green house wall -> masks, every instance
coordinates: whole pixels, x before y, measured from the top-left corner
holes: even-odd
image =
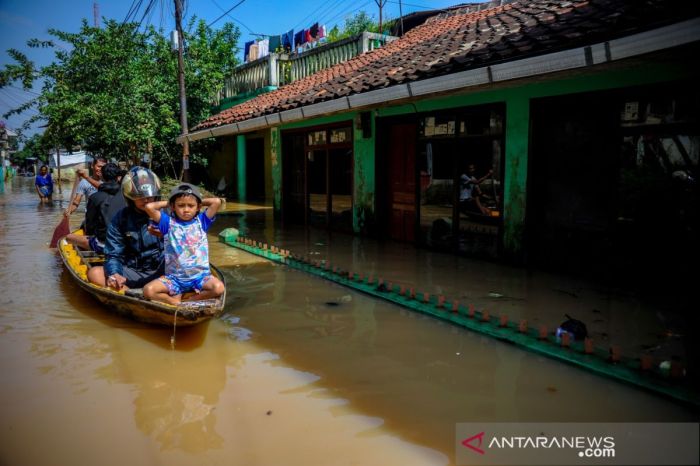
[[[360,111],[354,111],[284,124],[270,130],[270,158],[269,165],[272,201],[275,212],[279,213],[282,206],[282,168],[284,161],[281,142],[281,131],[319,126],[346,121],[353,125],[354,143],[353,229],[357,233],[365,232],[374,221],[376,202],[375,196],[376,188],[375,158],[376,142],[376,118],[382,118],[494,103],[504,103],[506,108],[503,238],[503,256],[517,257],[522,253],[527,201],[528,159],[530,124],[530,103],[532,99],[644,85],[688,78],[688,69],[682,64],[652,64],[646,63],[642,73],[635,67],[598,71],[594,69],[572,72],[567,75],[501,84],[497,87],[475,89],[459,94],[426,99],[406,104],[393,105],[363,110],[370,111],[372,129],[370,137],[366,138],[356,124]]]

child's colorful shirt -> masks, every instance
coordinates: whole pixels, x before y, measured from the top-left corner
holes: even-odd
[[[207,231],[213,222],[205,213],[201,213],[190,221],[184,222],[173,216],[162,213],[158,228],[164,237],[165,247],[165,274],[186,282],[199,279],[206,275],[210,274],[208,251]]]

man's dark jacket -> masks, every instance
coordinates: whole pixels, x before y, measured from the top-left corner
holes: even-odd
[[[149,218],[145,213],[138,210],[132,206],[127,206],[118,212],[114,217],[108,227],[105,245],[105,275],[109,276],[116,273],[122,274],[124,265],[146,275],[162,269],[164,265],[163,246],[163,238],[154,236],[148,232]]]
[[[89,197],[87,202],[85,224],[85,234],[92,236],[96,236],[103,244],[106,238],[107,228],[115,214],[127,205],[122,193],[120,184],[116,181],[106,181],[99,186],[98,191]]]

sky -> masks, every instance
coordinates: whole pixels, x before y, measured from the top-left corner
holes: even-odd
[[[163,28],[167,33],[174,28],[174,0],[158,0],[151,14],[144,18],[144,11],[150,0],[0,0],[0,67],[12,62],[6,51],[11,48],[17,49],[39,65],[49,64],[53,59],[53,52],[49,50],[31,49],[26,44],[27,40],[34,38],[49,40],[48,30],[52,28],[68,32],[78,32],[83,17],[94,24],[94,5],[97,4],[100,17],[124,21],[132,7],[141,5],[134,17],[139,21]],[[205,20],[214,28],[220,27],[226,22],[233,22],[241,30],[240,49],[246,41],[254,40],[256,34],[277,35],[292,29],[298,30],[318,22],[330,29],[337,23],[341,28],[347,19],[363,9],[376,21],[380,15],[376,0],[185,0],[184,22],[194,15]],[[11,128],[17,128],[33,114],[29,112],[4,119],[1,115],[34,97],[37,89],[27,92],[18,87],[6,87],[0,90],[0,118]],[[402,0],[401,7],[403,14],[421,10],[442,8],[463,2],[457,0]],[[399,0],[384,0],[383,18],[399,18]],[[28,134],[41,130],[35,127]]]

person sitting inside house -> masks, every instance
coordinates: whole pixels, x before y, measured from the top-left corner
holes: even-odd
[[[460,178],[460,185],[459,206],[460,212],[467,214],[472,213],[486,215],[490,215],[490,209],[482,205],[480,198],[482,194],[479,185],[485,180],[493,175],[493,170],[490,169],[483,177],[476,179],[476,169],[474,164],[469,164],[467,170],[467,174],[462,174]]]
[[[71,204],[64,210],[64,216],[69,217],[78,207],[83,197],[86,201],[86,205],[89,198],[92,194],[96,193],[98,188],[102,182],[102,168],[107,162],[107,160],[101,157],[96,157],[93,163],[93,174],[91,178],[86,169],[79,169],[76,173],[76,177],[75,182],[77,185]]]
[[[147,168],[133,166],[122,179],[121,190],[126,202],[127,206],[115,214],[107,228],[104,250],[105,258],[104,266],[94,266],[88,270],[88,281],[101,286],[108,286],[118,291],[134,288],[140,288],[164,274],[163,238],[153,234],[154,230],[148,227],[150,221],[145,209],[146,204],[157,200],[160,193],[160,181],[157,175]]]
[[[221,198],[209,198],[203,199],[197,187],[188,183],[181,183],[171,193],[168,201],[152,202],[145,205],[145,211],[152,220],[158,223],[158,228],[165,240],[165,275],[147,284],[143,291],[145,297],[149,299],[174,304],[181,303],[183,293],[194,291],[191,299],[201,300],[219,297],[224,293],[224,284],[211,274],[209,262],[207,232],[221,204]],[[171,211],[170,215],[160,212],[169,205]],[[208,208],[203,212],[199,212],[202,206]]]
[[[51,201],[53,190],[53,180],[46,165],[42,165],[40,169],[40,173],[36,176],[35,181],[35,187],[42,203]]]
[[[104,165],[101,170],[102,182],[96,193],[88,198],[84,226],[84,235],[70,234],[66,237],[67,241],[85,250],[91,250],[100,254],[104,253],[104,244],[106,239],[107,229],[114,215],[127,205],[121,190],[121,180],[123,172],[118,165],[110,162]]]

